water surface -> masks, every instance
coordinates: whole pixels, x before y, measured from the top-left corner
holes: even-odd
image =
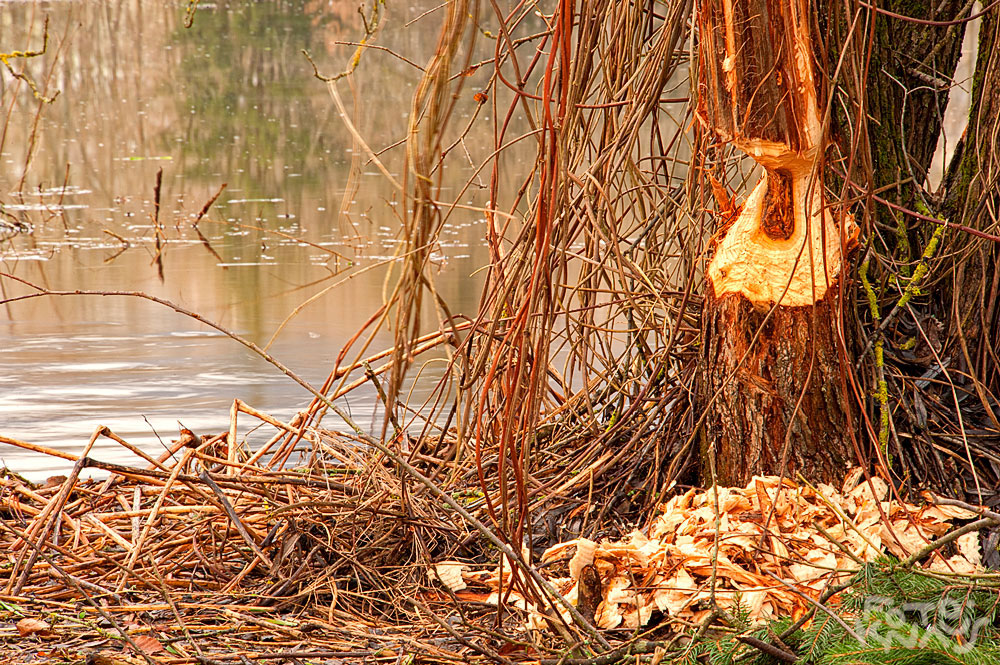
[[[0,157],[0,200],[7,217],[33,228],[0,244],[0,270],[53,290],[143,291],[190,309],[263,346],[295,307],[338,281],[344,281],[301,311],[278,336],[270,350],[309,382],[322,383],[342,345],[381,304],[398,238],[398,192],[365,160],[301,50],[307,48],[330,74],[344,68],[355,49],[336,42],[357,40],[362,33],[355,4],[294,0],[201,4],[191,30],[183,27],[183,4],[159,1],[101,2],[0,2],[0,45],[4,50],[40,46],[44,16],[50,18],[49,52],[26,67],[45,95],[59,95],[42,109],[28,88],[4,73],[1,104],[6,122]],[[0,307],[0,434],[78,454],[96,426],[106,425],[131,442],[155,452],[177,435],[179,422],[201,434],[225,431],[233,397],[285,419],[310,401],[307,392],[225,335],[157,304],[129,297],[61,296],[27,300]],[[384,52],[368,51],[351,86],[345,80],[338,87],[365,139],[377,150],[401,140],[418,70]],[[481,284],[472,274],[485,262],[483,222],[475,212],[455,214],[435,252],[439,289],[456,312],[474,313]],[[378,42],[423,63],[436,40],[438,22],[432,15],[404,29],[402,25],[439,3],[421,2],[389,6]],[[40,479],[68,466],[59,461],[0,446],[0,464]],[[344,403],[362,424],[375,425],[373,391],[361,389]],[[223,183],[228,185],[198,227],[210,249],[191,226],[196,214]],[[99,444],[94,456],[111,461],[132,459],[116,443]],[[4,278],[3,297],[31,293],[25,286]],[[397,175],[403,153],[393,148],[382,157]],[[152,199],[158,170],[163,170],[158,216]],[[483,205],[483,190],[473,186],[466,202]],[[471,145],[470,158],[486,156],[487,134],[481,146]],[[469,176],[467,172],[447,175],[459,185]],[[439,362],[427,370],[428,378],[441,374]],[[372,350],[390,344],[382,334]]]

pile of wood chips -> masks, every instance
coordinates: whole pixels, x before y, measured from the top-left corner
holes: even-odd
[[[549,581],[570,603],[579,606],[581,572],[593,565],[600,578],[600,599],[593,616],[596,627],[634,629],[647,624],[656,611],[682,623],[699,624],[711,610],[712,582],[715,578],[715,600],[719,607],[730,612],[738,602],[755,622],[778,616],[797,617],[811,608],[827,585],[843,583],[864,564],[887,552],[904,559],[954,527],[951,520],[976,518],[978,514],[960,507],[934,504],[930,495],[926,506],[918,506],[889,498],[887,483],[878,478],[867,480],[852,472],[842,491],[822,484],[814,488],[776,477],[756,477],[744,488],[692,489],[667,501],[646,529],[634,531],[623,540],[595,542],[582,538],[552,546],[541,557],[541,569]],[[510,587],[509,564],[501,571],[473,571],[459,562],[443,562],[436,567],[434,576],[455,591],[485,585],[490,591],[478,599],[515,605],[529,611],[528,627],[541,629],[548,623],[536,606]],[[965,574],[980,570],[979,533],[974,531],[958,538],[950,556],[935,549],[919,566],[935,571]]]

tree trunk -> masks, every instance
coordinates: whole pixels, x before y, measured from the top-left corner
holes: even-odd
[[[948,218],[977,229],[996,232],[995,219],[1000,200],[997,184],[1000,180],[1000,15],[995,12],[985,15],[980,31],[978,55],[968,126],[945,180],[944,211]],[[951,313],[950,346],[957,347],[962,369],[976,379],[974,389],[990,424],[1000,429],[1000,411],[986,394],[997,395],[1000,390],[1000,363],[997,359],[997,342],[1000,334],[1000,244],[969,236],[961,236],[950,245],[969,260],[956,268],[952,290],[943,294],[940,310],[945,320]]]
[[[718,242],[708,269],[703,326],[704,342],[698,394],[705,412],[704,455],[714,455],[717,482],[742,485],[755,473],[802,473],[814,481],[838,482],[855,457],[848,426],[850,404],[835,333],[839,316],[838,288],[847,247],[857,229],[849,215],[836,215],[824,205],[822,160],[827,141],[820,118],[826,95],[813,66],[812,7],[807,0],[706,0],[699,9],[699,119],[709,129],[759,162],[765,173]]]

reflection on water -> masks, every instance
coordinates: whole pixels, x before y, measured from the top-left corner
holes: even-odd
[[[50,16],[50,54],[28,63],[27,72],[59,97],[37,117],[38,103],[23,83],[2,77],[2,112],[10,114],[0,156],[0,198],[6,219],[32,224],[34,232],[0,244],[0,270],[54,290],[139,290],[173,301],[263,345],[295,307],[339,279],[346,282],[303,310],[284,330],[272,348],[275,355],[310,381],[321,383],[341,346],[381,304],[388,267],[378,259],[392,256],[397,241],[396,192],[354,152],[351,137],[301,51],[308,48],[329,71],[341,70],[354,50],[335,42],[356,40],[361,28],[355,4],[311,1],[227,2],[201,6],[192,29],[183,28],[183,9],[173,2],[80,2],[0,4],[0,49],[40,45],[43,14]],[[153,450],[176,435],[179,420],[198,433],[225,430],[232,397],[284,418],[309,401],[305,391],[228,338],[168,309],[131,297],[71,297],[29,299],[0,308],[0,434],[78,453],[95,426],[106,425],[130,441]],[[401,139],[417,70],[400,60],[375,51],[367,52],[355,84],[360,103],[355,123],[376,149]],[[481,222],[474,213],[455,214],[437,253],[442,278],[437,288],[457,312],[474,312],[480,287],[470,275],[484,260]],[[400,27],[437,2],[390,8],[379,42],[423,62],[436,40],[434,19]],[[0,462],[36,478],[55,472],[54,462],[4,447]],[[348,407],[362,423],[373,421],[371,395],[359,390]],[[227,186],[199,227],[207,246],[190,226],[196,214],[224,182]],[[163,168],[159,221],[152,202],[156,172]],[[3,298],[28,293],[30,289],[4,278]],[[382,155],[391,170],[399,171],[402,154],[397,148]],[[122,450],[97,447],[96,456],[114,461]],[[344,81],[341,94],[350,105],[352,90]],[[467,202],[482,204],[473,190]],[[350,178],[352,161],[361,173]]]

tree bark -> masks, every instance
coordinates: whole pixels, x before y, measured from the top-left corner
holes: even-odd
[[[995,11],[985,16],[980,30],[978,54],[968,125],[944,183],[946,196],[943,207],[946,216],[967,226],[996,233],[996,212],[1000,205],[1000,35],[1000,15]],[[950,346],[959,348],[964,370],[979,383],[975,388],[991,423],[1000,428],[1000,411],[986,399],[986,392],[996,395],[1000,390],[1000,363],[997,359],[997,341],[1000,335],[1000,244],[969,236],[959,236],[948,248],[969,258],[956,268],[952,288],[942,295],[941,315],[946,321],[951,313],[952,324],[949,328]]]
[[[704,343],[698,395],[705,412],[703,455],[714,455],[717,482],[742,485],[754,474],[801,472],[814,481],[838,482],[855,457],[847,426],[850,406],[835,333],[839,313],[838,286],[846,250],[857,229],[848,215],[835,216],[824,203],[822,158],[827,142],[820,117],[826,94],[814,69],[811,4],[806,0],[705,0],[698,9],[699,41],[698,117],[706,127],[756,160],[765,174],[741,208],[731,214],[731,224],[717,244],[708,271],[703,321]]]

